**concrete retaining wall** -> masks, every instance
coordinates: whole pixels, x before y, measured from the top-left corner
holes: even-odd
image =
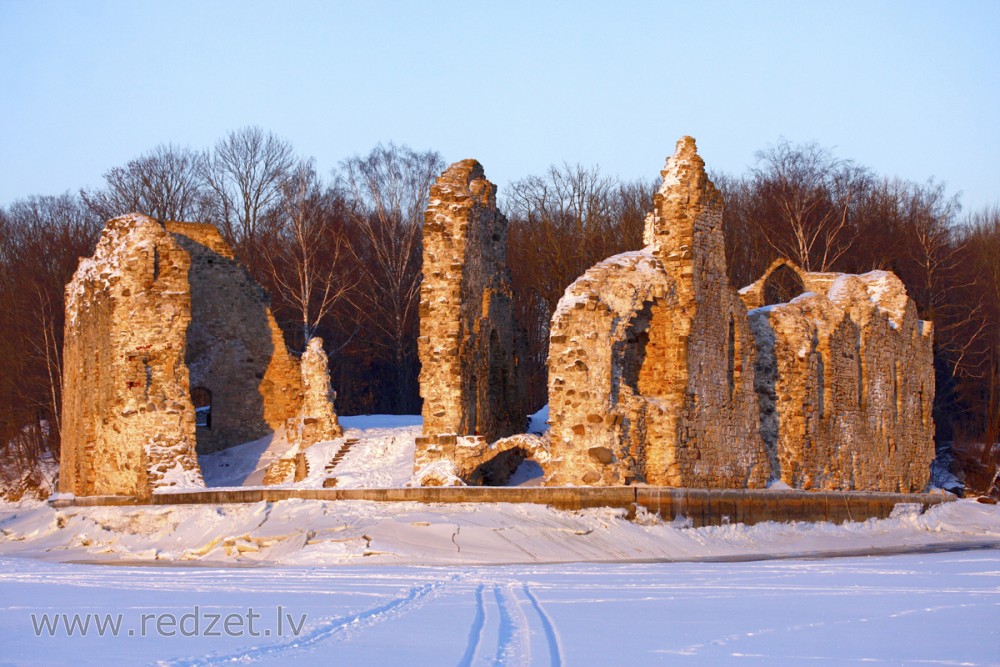
[[[441,487],[362,489],[234,489],[155,494],[146,501],[129,496],[94,496],[52,499],[49,504],[58,507],[249,503],[292,499],[339,500],[359,500],[381,502],[461,503],[489,503],[494,502],[544,504],[563,510],[575,510],[591,507],[625,508],[631,517],[638,506],[667,520],[689,519],[694,527],[732,523],[752,524],[764,521],[827,521],[835,523],[888,517],[897,504],[918,504],[922,512],[932,505],[955,500],[954,496],[943,494],[913,494],[850,492],[825,492],[691,489],[664,487],[616,486],[612,487]]]

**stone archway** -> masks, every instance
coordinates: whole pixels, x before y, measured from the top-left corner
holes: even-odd
[[[768,306],[789,302],[806,291],[804,281],[797,271],[787,264],[783,263],[776,267],[767,277],[763,286],[763,305]]]

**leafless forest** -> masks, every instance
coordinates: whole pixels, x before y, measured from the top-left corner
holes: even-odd
[[[204,221],[218,226],[251,274],[270,291],[273,309],[291,349],[301,351],[310,337],[321,335],[329,352],[339,414],[419,412],[417,344],[422,222],[429,186],[446,165],[440,154],[389,144],[343,160],[332,174],[321,174],[287,142],[258,127],[235,130],[205,151],[162,144],[105,174],[102,188],[58,195],[29,195],[0,210],[0,466],[8,479],[21,479],[46,452],[58,459],[63,290],[81,257],[91,254],[105,220],[133,210],[161,219]],[[862,273],[876,268],[894,271],[904,282],[922,317],[935,322],[936,418],[938,443],[952,442],[972,488],[988,484],[998,464],[983,443],[1000,441],[1000,207],[969,211],[937,181],[917,183],[883,177],[820,146],[780,142],[757,153],[755,166],[746,174],[712,174],[725,197],[730,282],[738,288],[751,282],[777,257],[787,256],[809,270]],[[558,164],[541,174],[525,176],[500,190],[501,206],[510,220],[509,253],[518,319],[528,335],[530,384],[534,406],[544,405],[548,321],[564,288],[592,264],[611,255],[641,247],[643,220],[659,181],[626,181],[589,166]]]

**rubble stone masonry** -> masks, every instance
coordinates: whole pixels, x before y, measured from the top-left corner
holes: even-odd
[[[775,262],[762,279],[738,293],[727,284],[720,194],[709,180],[692,138],[684,137],[662,173],[663,182],[646,221],[644,250],[612,257],[590,269],[567,289],[552,319],[549,356],[550,446],[546,484],[601,485],[641,482],[658,485],[719,488],[756,488],[778,479],[794,488],[920,491],[926,486],[934,451],[931,412],[934,389],[930,322],[920,322],[901,282],[890,272],[874,272],[859,276],[804,272],[785,260]]]
[[[417,441],[416,469],[437,457],[438,436],[481,436],[487,443],[523,430],[526,418],[523,384],[517,370],[521,337],[514,323],[509,272],[507,265],[507,220],[496,208],[496,186],[486,180],[482,166],[476,160],[464,160],[451,165],[432,186],[423,229],[423,281],[421,287],[419,353],[421,362],[420,389],[423,400],[423,437]]]
[[[303,407],[319,412],[310,423],[325,424],[318,436],[331,432],[330,423],[339,430],[332,406],[320,407],[314,398],[304,403],[303,377],[299,361],[289,354],[269,308],[267,296],[238,263],[214,226],[202,224],[159,221],[134,213],[108,222],[93,257],[83,260],[66,290],[66,325],[64,349],[63,441],[60,491],[81,495],[113,494],[147,496],[158,489],[203,485],[196,456],[268,435],[294,418],[304,422]]]
[[[741,291],[750,308],[750,321],[759,351],[756,373],[763,435],[773,456],[773,475],[795,489],[853,489],[912,492],[923,490],[929,479],[929,465],[934,456],[934,426],[931,414],[934,392],[932,326],[919,319],[901,281],[892,273],[877,270],[860,276],[831,273],[807,273],[788,261],[777,261],[759,281]],[[798,292],[780,289],[777,284],[798,285]],[[786,302],[774,302],[778,293]]]
[[[656,485],[725,488],[761,487],[767,483],[770,469],[759,427],[752,371],[756,357],[744,306],[736,292],[727,286],[720,195],[706,175],[692,139],[683,138],[662,173],[663,182],[646,223],[645,238],[649,245],[642,251],[620,255],[595,266],[568,288],[552,320],[549,359],[549,388],[552,464],[548,484],[613,484],[643,482]]]

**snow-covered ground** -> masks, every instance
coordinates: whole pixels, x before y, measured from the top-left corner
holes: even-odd
[[[642,515],[629,522],[621,510],[601,509],[567,512],[536,505],[498,504],[438,505],[290,500],[246,505],[54,508],[42,503],[0,505],[0,665],[285,663],[372,665],[502,664],[614,665],[627,664],[847,664],[860,663],[967,665],[1000,664],[1000,507],[966,500],[936,506],[923,514],[902,510],[890,519],[846,524],[772,523],[691,528]],[[346,437],[359,440],[336,469],[339,486],[402,486],[409,478],[418,418],[345,418]],[[245,458],[232,449],[204,461],[207,478],[226,485],[253,484],[263,462],[278,450],[273,441],[244,444]],[[343,440],[309,448],[318,463],[328,462]],[[95,624],[120,618],[117,637],[108,626],[101,637]],[[302,484],[321,484],[316,472]]]
[[[85,561],[149,563],[254,564],[320,566],[343,565],[451,565],[594,561],[756,558],[871,553],[1000,544],[1000,508],[967,500],[938,505],[922,515],[904,512],[891,519],[836,525],[825,523],[763,523],[752,526],[738,524],[693,529],[641,515],[635,523],[626,519],[624,510],[600,508],[568,513],[539,505],[494,503],[442,505],[356,501],[289,500],[254,504],[51,508],[44,504],[0,507],[0,556],[24,556],[52,561]]]
[[[142,568],[48,563],[36,560],[0,560],[0,663],[23,665],[104,665],[121,664],[204,665],[222,664],[457,665],[862,664],[994,665],[1000,658],[1000,553],[995,549],[959,552],[825,560],[791,560],[723,563],[514,565],[497,567],[226,568]],[[61,615],[120,616],[117,635],[98,636],[92,617],[88,636],[68,636]],[[42,613],[57,625],[43,626]],[[228,632],[221,624],[232,615]]]
[[[339,488],[379,488],[403,486],[413,474],[414,439],[420,435],[422,420],[419,415],[365,415],[340,418],[345,435],[333,441],[318,443],[307,449],[311,475],[294,486],[307,487],[321,487],[326,473],[325,468],[346,440],[358,440],[335,470]],[[213,487],[261,486],[266,467],[284,453],[289,445],[281,431],[272,436],[198,457],[206,485]]]

